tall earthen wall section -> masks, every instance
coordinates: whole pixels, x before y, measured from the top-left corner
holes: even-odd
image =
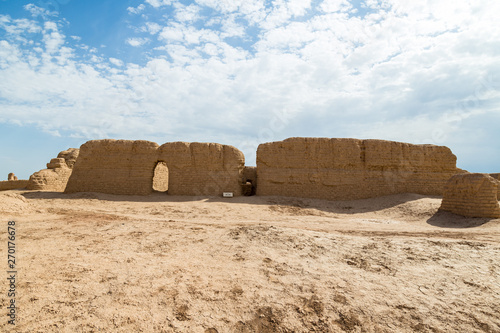
[[[367,198],[406,192],[430,195],[442,195],[445,184],[450,177],[460,172],[456,167],[456,157],[448,147],[429,145],[416,145],[405,143],[377,140],[340,139],[318,138],[290,138],[283,141],[260,144],[257,153],[257,176],[258,180],[257,195],[273,195],[316,198],[334,200],[347,200]]]
[[[241,195],[241,173],[244,167],[244,157],[242,152],[231,146],[212,143],[196,143],[176,142],[166,143],[160,146],[154,142],[144,141],[116,140],[94,140],[86,143],[80,147],[80,154],[66,188],[66,193],[79,192],[98,192],[114,194],[139,195],[146,195],[151,193],[153,189],[153,183],[154,169],[158,162],[165,162],[168,169],[168,193],[174,195],[220,195],[224,192],[232,192],[236,195]]]
[[[500,173],[493,173],[489,174],[489,175],[495,179],[500,181]],[[498,188],[498,197],[500,200],[500,185]]]
[[[450,178],[445,187],[442,203],[440,209],[464,216],[471,217],[500,218],[500,210],[499,197],[500,181],[487,174],[473,173],[467,173],[454,176]]]

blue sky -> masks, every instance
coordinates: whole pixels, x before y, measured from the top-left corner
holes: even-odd
[[[500,172],[500,26],[497,19],[500,3],[496,0],[464,1],[447,0],[421,1],[397,0],[200,0],[192,1],[162,0],[0,0],[0,180],[12,171],[25,180],[63,149],[79,146],[87,140],[105,138],[150,140],[155,142],[184,141],[216,142],[234,145],[245,153],[248,165],[255,165],[255,152],[259,143],[279,140],[294,136],[371,138],[449,146],[458,158],[458,166],[473,172]]]

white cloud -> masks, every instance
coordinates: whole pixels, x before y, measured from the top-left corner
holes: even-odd
[[[305,15],[307,12],[311,7],[311,0],[289,0],[287,3],[287,8],[290,13],[294,16],[297,17]]]
[[[29,34],[34,34],[38,33],[42,30],[40,26],[35,23],[34,21],[26,19],[13,19],[8,16],[4,15],[0,15],[0,29],[2,29],[6,32],[7,36],[16,40],[23,43],[28,43],[29,39],[24,35]]]
[[[256,2],[251,0],[247,1],[241,0],[196,0],[196,3],[200,5],[212,8],[222,13],[229,13],[234,12],[240,9],[242,5],[246,2]]]
[[[166,43],[177,42],[183,42],[189,45],[194,44],[198,44],[202,42],[219,42],[219,37],[216,31],[205,29],[197,29],[190,25],[186,24],[174,23],[169,26],[164,28],[159,34],[159,39],[168,42]]]
[[[349,3],[339,0],[326,0],[321,2],[276,0],[266,7],[264,0],[234,1],[196,0],[196,6],[183,6],[170,1],[148,0],[147,4],[157,8],[173,4],[168,20],[145,17],[136,35],[129,36],[125,42],[148,54],[147,64],[139,65],[127,64],[121,59],[102,56],[95,50],[65,36],[61,27],[50,21],[43,25],[33,20],[17,20],[0,15],[0,28],[6,32],[0,39],[0,89],[0,118],[22,123],[32,123],[48,131],[70,132],[90,138],[107,137],[159,138],[160,142],[175,140],[223,141],[243,149],[250,161],[258,143],[293,136],[340,136],[390,139],[422,143],[457,145],[460,131],[471,131],[469,122],[495,118],[500,97],[500,62],[498,58],[500,31],[491,28],[496,24],[495,12],[500,12],[497,2],[485,0],[486,8],[465,1],[451,7],[451,0],[438,0],[428,4],[406,1],[382,1],[365,2],[372,8],[362,15],[353,15]],[[91,61],[84,61],[75,55],[80,48],[85,49]],[[212,8],[216,14],[204,18],[206,6]],[[42,43],[29,46],[34,34]]]
[[[182,22],[192,22],[197,21],[200,17],[199,13],[201,9],[199,6],[191,4],[192,5],[185,6],[181,4],[176,4],[175,17],[177,21]]]
[[[147,7],[143,4],[138,5],[140,6],[134,7],[128,7],[127,10],[129,13],[134,14],[138,14],[142,12]]]
[[[109,58],[109,61],[114,65],[120,67],[124,66],[124,62],[118,59],[114,58]]]
[[[45,22],[43,33],[43,39],[47,53],[52,54],[58,52],[64,43],[65,41],[65,36],[59,32],[57,25],[53,22]]]
[[[223,19],[221,23],[221,35],[223,38],[230,37],[244,37],[245,35],[245,26],[241,23],[237,23],[236,20],[237,19],[235,15],[229,15]]]
[[[173,2],[173,0],[146,0],[145,2],[152,6],[156,8],[168,5],[171,5]]]
[[[24,6],[24,9],[30,12],[33,18],[34,16],[35,18],[39,16],[46,18],[50,16],[56,16],[58,12],[52,11],[51,11],[47,8],[45,8],[39,7],[33,4],[28,4]]]
[[[348,10],[352,8],[352,5],[346,0],[324,0],[319,6],[320,10],[326,13],[330,13]]]
[[[160,24],[153,22],[147,22],[145,26],[142,30],[142,31],[149,32],[149,33],[154,35],[161,31],[162,27]]]
[[[169,27],[167,27],[163,28],[159,35],[159,39],[161,40],[165,40],[170,41],[179,42],[183,41],[184,37],[184,33],[181,26],[177,24],[174,25]]]
[[[126,42],[130,45],[134,47],[139,47],[147,43],[148,43],[149,39],[145,38],[128,38]]]

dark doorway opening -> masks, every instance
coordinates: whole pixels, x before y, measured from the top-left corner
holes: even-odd
[[[158,161],[154,169],[153,182],[153,190],[159,192],[163,192],[168,193],[169,173],[168,168],[166,163],[162,161]]]

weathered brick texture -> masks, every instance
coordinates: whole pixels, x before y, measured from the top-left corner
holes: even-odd
[[[448,147],[429,145],[416,145],[405,143],[377,140],[312,138],[290,138],[283,141],[260,144],[257,153],[257,176],[258,180],[257,195],[274,195],[316,198],[334,200],[347,200],[367,198],[399,193],[416,193],[430,195],[442,195],[445,183],[450,177],[458,172],[455,156]]]
[[[493,173],[489,175],[495,179],[500,181],[500,173]],[[498,188],[498,197],[500,200],[500,185]]]
[[[151,193],[153,189],[153,179],[155,167],[159,162],[164,162],[168,169],[168,193],[175,195],[220,195],[224,192],[232,192],[236,195],[241,195],[241,173],[244,167],[244,155],[234,147],[213,143],[196,143],[176,142],[166,143],[161,146],[153,142],[145,141],[115,140],[94,140],[86,143],[80,147],[80,154],[66,188],[66,193],[89,191],[116,194],[139,195],[146,195]]]
[[[47,169],[40,170],[31,175],[26,189],[33,190],[41,190],[63,192],[65,189],[69,178],[72,172],[72,168],[78,157],[79,149],[71,148],[70,149],[60,152],[57,158],[53,158],[47,165]]]
[[[11,180],[7,181],[0,181],[0,191],[25,188],[28,184],[28,180]]]
[[[466,173],[453,176],[450,178],[445,187],[442,203],[440,209],[464,216],[471,217],[500,218],[500,207],[498,197],[500,185],[500,181],[487,174],[473,173]]]

